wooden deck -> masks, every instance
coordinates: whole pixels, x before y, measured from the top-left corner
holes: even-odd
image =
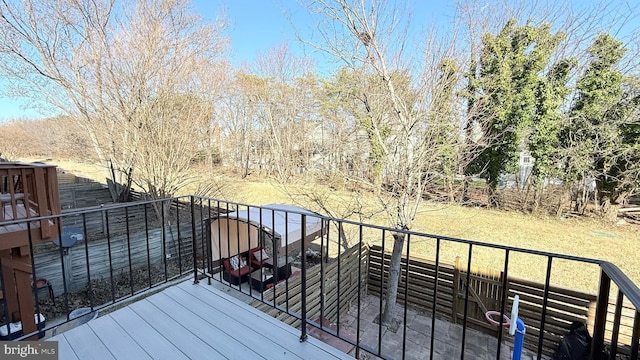
[[[16,207],[12,207],[11,204],[5,204],[3,203],[0,209],[2,216],[0,216],[0,223],[7,221],[18,220],[27,218],[27,213],[24,205],[18,203]],[[26,230],[27,228],[26,222],[19,224],[14,224],[10,225],[0,226],[0,233],[4,233],[9,232]],[[29,216],[33,217],[37,216],[37,212],[30,210],[31,215]]]
[[[299,342],[300,330],[287,325],[203,282],[193,286],[192,281],[186,281],[116,311],[49,339],[59,342],[59,359],[228,359],[232,358],[255,359],[351,359],[353,358],[312,337],[305,342]]]

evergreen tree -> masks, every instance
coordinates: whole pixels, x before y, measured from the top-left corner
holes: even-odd
[[[457,162],[456,153],[458,143],[458,128],[453,107],[454,87],[458,80],[458,71],[457,64],[451,59],[444,59],[439,66],[440,74],[436,86],[440,90],[434,94],[431,106],[431,117],[429,125],[435,128],[432,133],[435,137],[434,142],[438,156],[438,168],[435,170],[442,175],[445,187],[449,194],[449,200],[453,202],[453,185]]]
[[[539,191],[544,180],[558,175],[559,154],[557,150],[559,145],[559,136],[561,128],[562,114],[560,109],[569,93],[567,82],[570,71],[575,67],[575,61],[566,59],[560,61],[553,66],[544,78],[540,79],[535,91],[535,112],[530,136],[528,140],[528,148],[535,161],[532,171],[532,178],[535,189]],[[539,195],[536,200],[536,206],[539,205]]]
[[[515,20],[510,20],[497,35],[487,34],[483,37],[480,59],[480,71],[474,87],[475,94],[471,94],[481,109],[474,121],[483,129],[483,140],[486,147],[467,170],[468,173],[478,173],[487,179],[489,187],[489,206],[497,206],[495,193],[500,175],[506,172],[515,173],[517,169],[518,154],[526,145],[526,139],[535,120],[536,114],[536,96],[540,89],[541,74],[548,65],[553,51],[564,37],[562,33],[551,34],[551,24],[517,26]]]
[[[570,120],[565,128],[561,137],[563,148],[572,155],[567,157],[567,179],[577,179],[582,185],[590,177],[596,180],[597,194],[602,213],[606,217],[613,219],[617,216],[617,208],[633,189],[638,187],[637,172],[638,148],[637,127],[631,116],[637,114],[638,96],[634,95],[635,87],[625,81],[624,76],[616,67],[627,51],[621,43],[608,34],[603,33],[598,36],[588,50],[592,58],[577,84],[577,97],[570,114]]]

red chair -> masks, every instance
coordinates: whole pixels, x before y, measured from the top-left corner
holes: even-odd
[[[250,253],[251,265],[256,268],[259,268],[264,266],[269,258],[268,256],[262,256],[267,254],[262,250],[266,250],[265,249],[264,247],[257,247],[250,250]]]
[[[223,273],[223,279],[233,285],[237,285],[247,280],[251,271],[251,266],[245,263],[243,266],[240,266],[236,269],[233,268],[231,264],[231,258],[223,259],[223,264],[224,268]],[[244,256],[241,256],[238,258],[244,260]]]

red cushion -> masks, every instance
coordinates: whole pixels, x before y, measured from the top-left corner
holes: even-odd
[[[223,265],[226,271],[231,271],[232,269],[230,265],[230,262],[228,258],[223,260]]]
[[[253,261],[253,259],[254,259],[258,260],[257,259],[254,254],[256,252],[258,252],[264,249],[264,247],[257,247],[252,249],[251,248],[250,253]]]
[[[251,258],[251,263],[259,267],[265,264],[265,261],[268,259],[264,259],[261,261],[256,258],[255,253],[265,249],[264,247],[257,247],[250,250]]]

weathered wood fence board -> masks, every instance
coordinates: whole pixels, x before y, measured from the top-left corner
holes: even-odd
[[[592,328],[596,302],[597,298],[595,294],[580,292],[565,288],[549,285],[548,290],[544,328],[544,336],[543,349],[545,354],[549,355],[553,353],[562,337],[568,330],[570,324],[574,321],[578,321],[586,323],[588,327]],[[527,337],[525,337],[525,347],[535,350],[539,341],[545,284],[514,277],[510,277],[508,282],[509,294],[509,300],[508,309],[511,309],[512,299],[516,294],[520,296],[520,305],[519,316],[527,326]]]
[[[164,235],[162,228],[155,228],[148,231],[140,231],[133,233],[113,236],[109,240],[105,238],[91,239],[87,242],[80,241],[66,251],[60,252],[59,248],[49,246],[50,250],[37,252],[34,257],[34,262],[36,266],[36,276],[46,278],[52,284],[55,294],[59,295],[64,292],[63,273],[65,277],[67,291],[73,292],[85,289],[88,285],[87,264],[87,252],[91,279],[110,278],[112,269],[114,276],[129,272],[129,259],[131,259],[131,268],[136,269],[142,267],[146,268],[149,263],[153,265],[162,264],[165,249],[168,258],[175,257],[180,253],[183,257],[192,255],[191,223],[180,223],[180,237],[178,237],[178,227],[174,225],[165,227]],[[192,263],[184,264],[185,268],[192,267]],[[201,236],[198,226],[196,236]],[[108,260],[111,253],[111,262]],[[64,273],[62,264],[64,261]]]
[[[62,178],[60,174],[58,174],[60,201],[61,208],[64,212],[65,210],[99,206],[102,204],[112,203],[111,195],[106,185],[91,181],[78,183],[74,182],[67,182],[66,178]]]
[[[307,318],[318,322],[321,316],[334,323],[337,319],[338,315],[348,311],[351,306],[357,302],[359,290],[362,295],[366,294],[368,261],[368,247],[363,247],[360,253],[357,246],[344,252],[339,258],[340,272],[338,272],[338,259],[333,259],[329,262],[322,265],[318,264],[306,271]],[[289,311],[300,314],[301,308],[301,276],[294,276],[289,281],[287,290],[285,281],[263,293],[264,300],[286,309],[288,303]],[[297,318],[275,308],[270,304],[257,300],[251,305],[293,326],[298,326],[300,322]],[[358,277],[358,268],[359,262],[361,267],[360,279]],[[338,295],[338,277],[340,282],[340,292]],[[321,315],[321,305],[324,309]],[[324,279],[324,286],[320,283]]]
[[[435,274],[436,268],[435,263],[426,259],[411,257],[409,261],[409,285],[407,302],[412,305],[431,310],[433,306],[433,297],[435,286]],[[383,261],[381,248],[373,245],[370,250],[368,289],[369,294],[385,296],[387,287],[388,271],[391,256],[388,252],[384,254],[384,271],[382,265]],[[438,282],[436,302],[436,311],[448,320],[452,320],[451,310],[453,306],[453,288],[455,273],[453,264],[440,263],[438,271]],[[404,302],[404,298],[406,279],[406,257],[402,257],[401,271],[398,289],[398,300]],[[384,280],[381,286],[381,274],[384,274]]]
[[[86,213],[83,215],[71,215],[63,213],[64,217],[62,222],[63,228],[72,228],[84,230],[86,223],[86,232],[85,237],[92,238],[106,237],[108,232],[110,236],[140,231],[160,226],[161,220],[154,210],[152,204],[138,204],[132,203],[125,208],[121,207],[112,207],[108,206],[96,208],[93,212]],[[190,221],[191,215],[190,209],[185,204],[173,202],[169,209],[164,215],[164,219],[165,223],[174,224],[178,222],[183,223]]]

